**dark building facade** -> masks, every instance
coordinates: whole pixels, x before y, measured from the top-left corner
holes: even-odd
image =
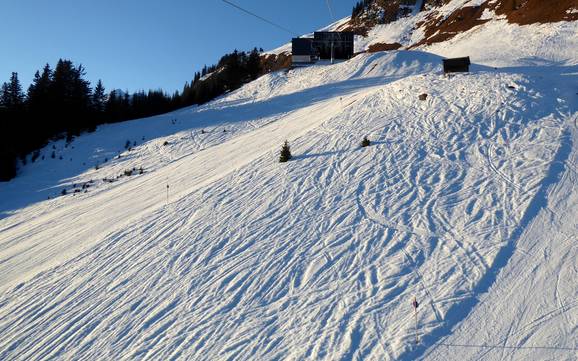
[[[318,51],[320,59],[349,59],[353,57],[354,51],[354,32],[314,32],[314,46]],[[332,47],[333,49],[333,58],[332,55]]]
[[[317,57],[315,49],[313,47],[313,39],[309,38],[292,38],[292,63],[310,63],[314,61]]]
[[[320,59],[328,60],[331,59],[349,59],[353,57],[354,53],[354,32],[315,32],[313,38],[292,38],[292,55],[294,64],[303,63],[310,63]]]
[[[469,72],[469,66],[471,65],[470,58],[468,57],[460,57],[462,58],[458,58],[444,59],[443,61],[444,73],[461,72]]]

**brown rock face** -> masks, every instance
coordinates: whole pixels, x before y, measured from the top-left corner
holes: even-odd
[[[398,43],[377,43],[370,45],[367,51],[371,53],[382,51],[389,51],[396,50],[402,47],[402,44]]]
[[[351,19],[349,22],[337,30],[342,31],[352,31],[357,35],[367,36],[369,30],[371,30],[375,25],[382,24],[386,24],[392,22],[407,14],[404,5],[414,5],[416,0],[375,0],[357,16]]]
[[[486,9],[493,11],[499,16],[504,16],[508,22],[523,25],[564,21],[578,21],[578,0],[554,0],[550,1],[540,0],[499,0],[494,2],[487,1],[479,6],[471,7],[465,7],[458,9],[446,18],[440,16],[434,9],[425,21],[417,24],[417,28],[423,28],[425,33],[424,39],[411,47],[413,47],[446,41],[458,34],[469,30],[488,21],[480,19]],[[428,0],[429,6],[440,3],[449,2],[446,0]]]
[[[496,4],[491,6],[498,15],[505,15],[510,23],[514,23],[524,25],[538,23],[549,23],[563,21],[578,21],[578,0],[501,0]]]
[[[424,28],[425,32],[425,36],[423,40],[413,45],[412,47],[416,47],[422,45],[429,45],[433,43],[443,42],[453,37],[458,34],[469,30],[488,21],[489,20],[479,20],[485,9],[483,5],[478,7],[464,7],[455,11],[445,19],[440,16],[436,16],[435,11],[425,22],[416,24],[419,27]]]
[[[278,55],[271,54],[267,55],[262,55],[261,57],[262,75],[267,74],[271,72],[280,70],[290,68],[292,63],[291,55],[289,54],[283,53]]]

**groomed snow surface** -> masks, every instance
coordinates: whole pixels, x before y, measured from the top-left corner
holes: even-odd
[[[320,65],[269,74],[211,103],[144,120],[101,127],[96,132],[79,137],[64,149],[64,142],[54,143],[65,160],[47,159],[28,166],[19,178],[0,187],[3,217],[0,221],[0,360],[74,359],[79,360],[145,359],[150,360],[412,360],[416,359],[455,360],[574,360],[578,357],[577,146],[577,100],[571,85],[578,73],[574,67],[547,68],[490,68],[476,65],[472,73],[446,76],[440,73],[440,57],[418,51],[366,54],[336,65]],[[92,180],[96,180],[88,192],[42,200],[73,184]],[[295,159],[283,165],[277,162],[279,147],[288,138]],[[127,168],[143,166],[145,174],[123,177],[113,183],[103,182]],[[139,140],[135,148],[104,164],[102,157],[118,154],[127,139]],[[419,302],[417,346],[414,314],[411,303],[415,296]],[[365,135],[373,142],[368,148],[358,146]],[[87,160],[101,164],[97,170]]]

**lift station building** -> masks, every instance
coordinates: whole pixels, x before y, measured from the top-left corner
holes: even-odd
[[[315,32],[313,38],[292,38],[292,63],[295,65],[312,63],[318,60],[349,59],[353,57],[354,51],[354,32]]]

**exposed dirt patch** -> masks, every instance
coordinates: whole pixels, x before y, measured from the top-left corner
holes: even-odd
[[[270,54],[261,56],[262,75],[265,74],[283,69],[291,68],[292,62],[291,55],[287,53],[282,53],[278,55]]]
[[[523,25],[538,23],[549,23],[563,21],[574,21],[578,20],[578,0],[556,0],[552,1],[538,0],[502,0],[497,3],[490,6],[498,15],[506,15],[508,22]]]
[[[389,51],[396,50],[402,47],[402,44],[398,43],[374,43],[376,44],[371,44],[368,49],[367,52],[372,53],[383,51]]]
[[[346,23],[338,28],[337,31],[350,31],[354,33],[355,35],[359,35],[364,37],[368,37],[368,33],[373,27],[373,26],[362,24],[361,23],[357,24]]]
[[[437,13],[433,13],[423,22],[417,24],[418,27],[424,27],[424,36],[423,40],[413,45],[412,48],[422,45],[429,45],[433,43],[443,42],[453,37],[458,34],[469,30],[476,26],[483,24],[490,20],[482,20],[480,19],[487,5],[483,4],[482,6],[470,7],[464,7],[455,11],[445,19],[441,16],[436,16]]]
[[[535,0],[500,0],[495,2],[487,1],[479,6],[461,8],[455,11],[445,19],[435,11],[428,16],[425,21],[418,23],[416,27],[424,29],[424,39],[411,47],[442,42],[452,38],[456,35],[467,31],[488,21],[481,18],[485,10],[490,10],[500,16],[505,16],[508,22],[523,25],[538,23],[547,23],[563,21],[578,21],[578,0],[557,0],[553,1]],[[430,0],[425,3],[429,6],[442,6],[448,0]]]

